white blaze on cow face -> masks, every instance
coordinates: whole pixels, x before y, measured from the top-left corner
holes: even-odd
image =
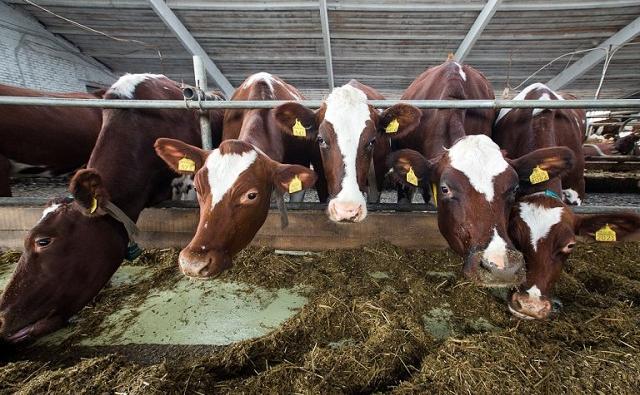
[[[271,94],[274,90],[274,83],[279,83],[270,73],[264,72],[259,72],[248,77],[244,84],[245,86],[249,86],[260,80],[266,82],[269,87]]]
[[[493,235],[491,240],[489,244],[483,253],[483,259],[496,265],[500,269],[504,269],[506,261],[507,245],[504,239],[500,237],[495,226],[493,230]]]
[[[129,74],[127,73],[119,78],[112,86],[108,89],[107,94],[112,94],[124,98],[133,99],[135,90],[138,84],[148,79],[167,78],[161,74],[151,74],[147,73],[143,74]]]
[[[205,165],[208,171],[208,180],[211,191],[212,199],[211,211],[215,206],[233,186],[241,174],[251,166],[255,161],[257,157],[257,153],[254,149],[239,154],[231,153],[221,154],[219,149],[215,149],[208,157]]]
[[[564,207],[557,207],[549,208],[532,203],[521,202],[519,206],[520,211],[519,215],[529,228],[530,234],[530,240],[533,250],[537,252],[538,242],[547,236],[554,225],[560,222]]]
[[[466,74],[463,70],[462,66],[459,63],[455,62],[453,62],[457,65],[458,69],[458,72],[461,77],[464,80],[462,81],[466,81]]]
[[[344,166],[344,174],[341,184],[341,190],[330,203],[330,216],[332,206],[339,211],[342,206],[349,206],[348,211],[360,210],[360,214],[354,219],[358,221],[366,218],[366,201],[363,194],[360,190],[357,180],[356,161],[360,137],[366,126],[366,122],[370,120],[370,112],[365,93],[349,84],[334,89],[327,99],[326,104],[325,120],[332,124],[337,140],[338,147],[342,155]],[[344,218],[331,218],[338,221]]]
[[[526,96],[531,92],[535,90],[540,89],[544,91],[538,99],[536,100],[564,100],[564,98],[555,93],[555,92],[542,83],[535,83],[528,86],[521,92],[512,99],[515,100],[525,100]],[[495,123],[497,123],[513,109],[505,108],[501,109]],[[532,117],[536,115],[545,110],[542,109],[534,109],[532,113]],[[553,99],[551,98],[550,93],[553,97]]]
[[[48,215],[54,212],[60,208],[61,204],[53,204],[48,207],[44,209],[40,221],[44,220]]]
[[[480,193],[485,195],[487,201],[492,202],[495,194],[494,177],[504,172],[509,166],[502,154],[499,147],[490,138],[485,135],[470,135],[461,139],[457,142],[448,150],[451,166],[464,174],[469,180],[473,188]]]

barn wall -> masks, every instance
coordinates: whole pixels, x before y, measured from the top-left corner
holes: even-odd
[[[95,60],[80,53],[77,48],[47,31],[36,19],[22,11],[0,1],[0,83],[51,91],[86,91],[86,86],[106,86],[114,82],[115,78],[112,72]]]

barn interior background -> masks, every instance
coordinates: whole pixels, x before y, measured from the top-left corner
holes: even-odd
[[[479,69],[492,83],[499,98],[506,87],[516,88],[540,68],[561,56],[521,86],[534,82],[549,83],[551,88],[567,90],[583,98],[593,98],[600,81],[605,61],[610,58],[600,98],[632,98],[640,95],[639,64],[640,3],[633,0],[582,1],[503,0],[423,1],[377,0],[365,2],[341,1],[296,1],[250,2],[239,0],[219,2],[188,0],[152,1],[134,0],[38,1],[0,1],[0,81],[49,90],[75,90],[109,84],[120,74],[142,72],[163,73],[176,81],[193,81],[191,56],[204,50],[209,59],[210,85],[237,87],[250,73],[265,70],[279,76],[302,90],[311,99],[324,97],[331,84],[339,86],[354,78],[379,89],[389,98],[397,98],[413,79],[428,66],[441,63],[449,53]],[[81,22],[83,28],[69,21]]]

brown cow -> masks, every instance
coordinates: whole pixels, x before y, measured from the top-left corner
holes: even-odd
[[[562,145],[570,148],[573,159],[566,162],[567,167],[549,175],[549,181],[532,184],[526,181],[520,189],[519,197],[511,212],[509,224],[509,234],[515,246],[524,254],[527,270],[526,280],[512,296],[508,308],[517,316],[523,318],[546,318],[552,310],[551,291],[561,272],[564,263],[574,248],[576,235],[592,237],[597,231],[607,224],[621,237],[640,228],[640,217],[634,214],[622,213],[583,216],[575,215],[560,198],[561,194],[570,202],[576,202],[571,197],[584,198],[584,181],[580,182],[583,174],[582,137],[584,130],[584,112],[580,110],[557,109],[551,110],[530,109],[502,110],[494,130],[494,138],[511,157],[519,157],[532,151]],[[534,84],[525,89],[515,99],[540,100],[563,100],[563,97],[541,84]],[[567,187],[577,188],[578,194],[567,193]],[[540,162],[541,169],[547,170],[548,163]]]
[[[224,140],[217,150],[205,151],[181,142],[168,139],[159,139],[156,143],[156,152],[175,172],[180,172],[180,160],[186,158],[194,162],[195,185],[200,206],[200,219],[195,235],[189,244],[180,252],[179,263],[181,271],[190,277],[213,277],[231,266],[233,256],[248,244],[265,221],[274,187],[278,189],[277,193],[294,192],[289,186],[292,182],[297,183],[297,192],[313,186],[317,178],[313,171],[300,165],[285,165],[278,163],[284,160],[307,165],[318,148],[306,139],[292,136],[282,131],[273,116],[273,110],[261,109],[227,110],[224,120]],[[231,100],[289,100],[302,98],[297,90],[280,79],[267,73],[259,73],[249,77],[235,92]],[[314,163],[314,169],[322,168]]]
[[[396,139],[398,146],[412,148],[396,151],[389,156],[389,163],[393,168],[395,178],[405,186],[417,186],[437,204],[439,229],[453,250],[465,258],[463,270],[465,276],[482,285],[493,286],[508,286],[520,283],[524,272],[524,263],[521,253],[514,248],[507,234],[508,215],[522,174],[530,170],[529,166],[536,158],[557,157],[561,161],[565,156],[561,150],[537,152],[510,164],[504,158],[498,146],[487,136],[492,130],[495,112],[489,109],[423,109],[418,128],[398,132]],[[493,88],[481,73],[469,66],[448,61],[441,65],[430,68],[417,78],[403,95],[402,99],[426,100],[451,99],[494,99]]]
[[[501,148],[506,150],[508,157],[513,158],[519,157],[538,148],[557,146],[566,146],[576,154],[574,167],[563,176],[562,181],[563,190],[562,194],[566,203],[576,205],[581,204],[585,194],[584,167],[584,159],[582,154],[582,139],[584,135],[586,120],[585,110],[575,109],[562,109],[552,110],[524,109],[502,109],[497,118],[492,138]],[[513,99],[516,100],[555,100],[576,99],[572,95],[564,94],[558,94],[539,82],[527,87]]]
[[[405,104],[398,104],[381,112],[367,104],[367,100],[380,100],[384,98],[378,91],[351,79],[346,85],[334,89],[320,109],[315,112],[296,103],[288,103],[276,108],[276,117],[285,131],[292,131],[296,122],[302,120],[304,126],[313,132],[307,134],[307,138],[318,142],[331,198],[327,210],[330,220],[338,222],[342,221],[357,222],[364,220],[367,214],[366,202],[363,193],[367,188],[367,177],[373,160],[375,172],[376,189],[381,190],[386,170],[385,160],[390,150],[390,141],[384,127],[394,119],[399,120],[399,128],[415,128],[421,112],[416,108]],[[369,200],[378,200],[378,196]]]
[[[130,220],[136,221],[143,208],[167,199],[171,196],[171,181],[174,175],[155,154],[153,144],[159,137],[171,137],[193,144],[200,144],[198,115],[195,110],[105,109],[104,121],[97,143],[92,153],[86,170],[79,171],[71,181],[70,190],[74,197],[54,200],[44,211],[42,218],[27,235],[18,265],[0,300],[0,338],[10,342],[16,342],[40,336],[61,326],[95,296],[119,266],[126,255],[129,238],[125,226],[111,215],[113,205],[121,209]],[[122,76],[106,93],[106,99],[139,99],[182,100],[182,92],[177,83],[161,75],[136,74]],[[213,133],[220,133],[221,125],[212,124]]]
[[[94,146],[99,133],[102,121],[102,111],[96,108],[49,107],[43,106],[10,106],[0,106],[0,196],[11,196],[9,181],[10,169],[10,160],[30,165],[41,166],[55,174],[65,173],[76,169],[86,163]],[[0,96],[50,97],[90,99],[101,98],[102,92],[88,93],[52,93],[5,85],[0,85]]]

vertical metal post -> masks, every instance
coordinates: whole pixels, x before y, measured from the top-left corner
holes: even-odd
[[[197,94],[198,96],[198,101],[205,99],[205,94],[207,90],[207,79],[206,70],[203,62],[200,56],[193,56],[193,60],[195,81],[195,85],[198,90]],[[213,150],[210,121],[207,111],[200,110],[200,114],[199,116],[201,132],[202,148],[206,150]]]
[[[319,0],[320,12],[320,18],[323,37],[325,59],[326,63],[328,84],[331,91],[334,87],[334,77],[332,61],[331,43],[329,23],[328,16],[327,4],[326,0]]]

